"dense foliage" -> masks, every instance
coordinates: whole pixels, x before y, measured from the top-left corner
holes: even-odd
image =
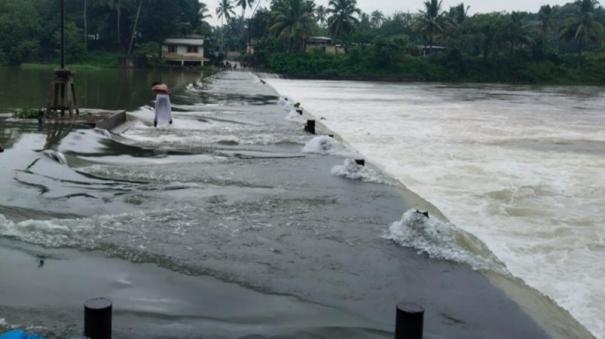
[[[401,12],[388,16],[378,11],[363,13],[358,9],[356,0],[330,0],[328,7],[316,6],[312,0],[272,0],[268,8],[261,8],[247,21],[232,19],[223,27],[231,33],[227,48],[244,50],[247,43],[253,43],[256,55],[249,56],[247,61],[259,67],[292,76],[309,77],[411,80],[542,82],[558,83],[605,83],[605,53],[602,46],[605,36],[605,11],[596,0],[580,0],[561,6],[543,6],[538,13],[519,12],[505,13],[501,12],[469,14],[469,8],[463,4],[445,9],[439,0],[426,0],[423,10],[415,14]],[[304,46],[307,38],[314,35],[327,36],[345,47],[347,54],[333,55],[319,52],[305,53]]]
[[[152,50],[158,51],[160,41],[169,36],[177,36],[195,33],[202,34],[209,34],[212,28],[203,20],[209,16],[206,6],[196,0],[66,0],[66,37],[67,47],[66,56],[68,63],[91,59],[93,63],[97,62],[110,52],[114,55],[127,55],[132,40],[134,47],[134,53],[146,53]],[[37,0],[1,0],[0,5],[0,65],[16,65],[26,62],[49,62],[57,60],[60,41],[59,32],[59,1]],[[140,13],[139,20],[134,28],[138,11]]]

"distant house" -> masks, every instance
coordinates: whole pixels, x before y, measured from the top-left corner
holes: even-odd
[[[205,61],[206,61],[204,51],[204,39],[200,36],[189,36],[182,38],[169,38],[165,40],[162,46],[162,59],[166,61],[168,64],[172,64],[184,66],[203,66]]]
[[[310,52],[315,50],[319,50],[329,54],[345,54],[346,52],[344,46],[338,44],[334,44],[331,38],[322,36],[314,36],[308,37],[305,41],[305,52]]]
[[[421,55],[427,55],[445,51],[448,48],[444,46],[434,45],[417,45],[417,48]]]

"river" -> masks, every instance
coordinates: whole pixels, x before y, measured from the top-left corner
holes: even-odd
[[[481,239],[512,273],[554,300],[568,310],[598,338],[605,338],[605,292],[602,287],[605,277],[605,90],[601,87],[543,87],[469,84],[401,84],[335,81],[306,81],[270,79],[270,83],[281,93],[298,102],[371,161],[437,207],[451,222]],[[456,258],[447,253],[439,253],[444,257]]]
[[[224,72],[202,80],[197,73],[110,70],[78,73],[76,81],[84,107],[127,110],[128,121],[110,131],[67,124],[37,126],[37,120],[16,120],[10,112],[16,107],[38,107],[45,96],[49,72],[5,69],[15,87],[1,95],[0,142],[6,149],[0,156],[0,331],[7,327],[32,328],[50,338],[68,338],[82,332],[82,301],[102,295],[114,301],[114,338],[275,338],[393,338],[395,304],[401,301],[421,303],[425,310],[426,338],[591,338],[589,333],[557,305],[511,277],[478,239],[442,220],[439,210],[370,163],[362,167],[352,162],[368,149],[348,147],[346,138],[310,135],[303,130],[304,119],[276,91],[250,72]],[[159,78],[171,87],[175,124],[154,129],[149,83]],[[429,245],[421,250],[400,245],[404,244]],[[377,165],[375,150],[366,157]],[[414,210],[418,208],[429,210],[429,217]],[[384,139],[385,150],[392,145]]]

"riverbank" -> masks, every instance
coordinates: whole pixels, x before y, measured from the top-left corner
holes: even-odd
[[[602,131],[603,87],[546,87],[467,84],[394,84],[370,82],[318,81],[267,79],[268,83],[315,115],[320,122],[340,135],[374,164],[440,209],[456,227],[478,236],[514,275],[543,295],[541,304],[548,305],[551,299],[563,308],[559,313],[572,315],[599,338],[603,335],[604,308],[593,300],[603,300],[601,284],[605,267],[593,258],[603,256],[604,220],[602,214],[603,178],[599,174],[605,166],[602,149],[605,137]],[[407,241],[401,243],[433,256],[461,260],[455,251],[437,252],[433,244]],[[517,289],[514,299],[522,304],[530,299]],[[529,314],[545,314],[538,311]]]
[[[599,70],[605,69],[605,54],[594,53],[580,56],[576,55],[552,56],[539,60],[517,57],[493,59],[471,58],[443,53],[433,56],[403,56],[380,61],[352,52],[348,54],[335,56],[323,53],[297,54],[280,54],[269,56],[264,67],[265,71],[280,74],[288,78],[299,79],[348,80],[399,82],[427,82],[529,84],[552,85],[605,85],[605,74]]]

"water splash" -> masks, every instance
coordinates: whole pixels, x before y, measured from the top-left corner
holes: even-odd
[[[327,154],[336,155],[341,155],[346,156],[351,154],[342,144],[338,143],[335,139],[328,136],[317,136],[307,142],[307,143],[302,150],[303,153],[329,155]]]
[[[410,209],[403,214],[401,220],[391,224],[385,238],[393,241],[402,246],[416,249],[420,253],[427,254],[430,258],[452,261],[467,264],[478,270],[493,270],[501,273],[508,274],[505,267],[489,250],[480,240],[450,223],[439,220],[415,209]]]
[[[353,180],[357,180],[365,182],[381,183],[385,182],[377,172],[365,166],[358,165],[353,159],[345,159],[344,164],[335,166],[332,168],[331,173],[334,175]]]

